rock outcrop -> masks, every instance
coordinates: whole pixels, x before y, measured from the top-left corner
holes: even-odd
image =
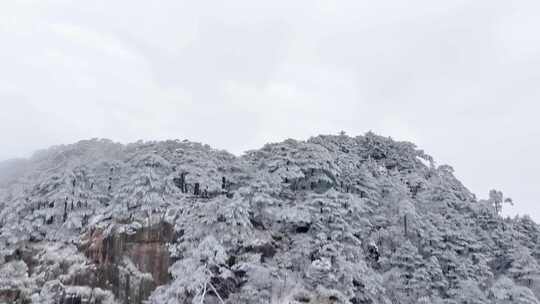
[[[91,230],[85,237],[81,249],[96,266],[95,271],[89,278],[85,285],[111,290],[122,303],[130,303],[139,304],[146,300],[155,288],[160,285],[167,284],[170,280],[168,269],[172,263],[169,251],[168,245],[176,240],[176,234],[172,226],[164,221],[147,227],[143,226],[134,231],[120,231],[114,228],[107,232],[100,229]]]

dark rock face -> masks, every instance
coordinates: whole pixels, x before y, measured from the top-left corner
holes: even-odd
[[[146,300],[155,288],[160,285],[167,284],[170,280],[168,269],[172,262],[166,244],[175,240],[175,233],[172,225],[162,222],[151,226],[142,228],[131,234],[124,232],[113,232],[106,236],[102,230],[94,230],[89,233],[87,241],[82,249],[86,256],[96,264],[95,274],[85,276],[88,280],[85,285],[111,290],[122,303],[141,303]]]
[[[29,300],[22,297],[21,294],[20,290],[16,289],[7,289],[3,290],[0,290],[0,303],[4,303],[23,304],[30,303],[30,301]]]
[[[68,296],[63,298],[60,300],[61,304],[82,304],[82,297],[79,295],[68,295]]]
[[[337,183],[336,178],[332,173],[326,170],[316,169],[304,170],[304,177],[291,179],[292,180],[287,179],[285,182],[290,185],[290,189],[294,191],[305,190],[309,190],[313,191],[317,193],[323,193],[327,191],[332,188],[336,187]]]
[[[11,261],[24,261],[28,268],[28,271],[31,272],[36,265],[37,261],[35,259],[36,250],[33,250],[31,247],[25,246],[22,247],[14,251],[11,255],[7,255],[5,258],[5,262],[7,263]]]
[[[269,258],[271,259],[276,253],[276,249],[274,244],[270,243],[265,243],[254,246],[249,246],[245,248],[246,252],[250,252],[259,253],[261,254],[261,260],[264,261],[264,260]]]

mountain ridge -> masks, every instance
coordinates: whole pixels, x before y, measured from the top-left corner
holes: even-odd
[[[504,218],[499,214],[505,199],[501,192],[492,191],[488,200],[480,200],[455,177],[450,165],[437,166],[431,157],[411,143],[398,141],[369,132],[361,136],[321,135],[302,141],[290,139],[245,152],[241,157],[200,143],[176,140],[139,142],[124,145],[103,139],[86,140],[37,152],[29,159],[15,162],[0,180],[0,302],[32,303],[304,303],[538,303],[540,276],[540,228],[528,217]]]

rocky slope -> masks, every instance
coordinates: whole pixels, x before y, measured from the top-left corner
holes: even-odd
[[[363,136],[318,136],[305,141],[288,140],[248,152],[240,157],[201,144],[184,141],[142,142],[124,145],[105,140],[91,140],[41,151],[29,159],[0,164],[0,303],[98,303],[270,303],[274,304],[311,303],[538,303],[540,268],[539,226],[527,217],[505,219],[499,215],[504,199],[501,192],[492,191],[488,200],[479,200],[455,178],[450,166],[436,166],[431,158],[412,144],[368,133]]]

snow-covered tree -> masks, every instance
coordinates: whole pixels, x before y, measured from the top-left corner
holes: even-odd
[[[540,278],[540,267],[536,259],[532,257],[529,250],[525,247],[521,246],[517,246],[512,250],[511,259],[511,265],[508,270],[508,274],[517,282],[523,284],[528,287],[531,287],[534,282],[538,282]]]
[[[478,200],[455,176],[449,165],[435,166],[433,159],[411,144],[369,133],[352,138],[344,134],[315,136],[306,141],[288,140],[235,156],[200,143],[179,140],[139,142],[123,145],[104,140],[92,140],[48,149],[13,165],[0,176],[0,291],[11,289],[25,300],[48,304],[67,295],[84,296],[125,303],[144,300],[149,295],[149,303],[183,304],[320,303],[444,304],[473,303],[537,303],[540,250],[540,227],[527,217],[503,218],[499,214],[505,199],[500,191],[492,191],[488,200]]]

